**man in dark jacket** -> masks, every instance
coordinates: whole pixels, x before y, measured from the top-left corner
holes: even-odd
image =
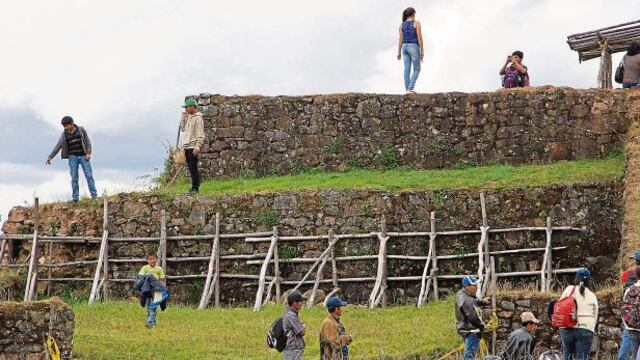
[[[535,346],[535,341],[534,336],[540,322],[532,312],[523,312],[521,315],[521,321],[522,327],[514,331],[509,335],[505,349],[502,355],[502,360],[529,360],[533,359],[533,353]]]
[[[51,165],[51,161],[61,150],[61,156],[63,160],[68,158],[72,182],[72,201],[76,203],[79,199],[78,166],[81,166],[87,182],[92,199],[97,197],[97,192],[94,181],[90,161],[92,154],[92,147],[90,139],[85,129],[75,125],[73,120],[69,115],[62,118],[61,123],[64,129],[57,143],[44,164]]]
[[[457,323],[457,331],[462,336],[464,344],[464,360],[474,360],[479,349],[480,337],[485,327],[481,313],[480,306],[487,305],[488,301],[486,298],[485,301],[476,299],[476,295],[478,287],[478,282],[476,278],[472,276],[465,276],[462,280],[463,289],[458,292],[456,296],[456,305],[455,312]]]

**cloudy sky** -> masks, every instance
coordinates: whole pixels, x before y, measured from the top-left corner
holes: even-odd
[[[245,1],[200,1],[120,0],[100,1],[24,0],[4,4],[0,17],[0,122],[0,221],[4,220],[11,206],[31,202],[34,192],[45,202],[70,198],[68,166],[58,157],[50,168],[42,164],[61,132],[59,121],[63,115],[72,115],[77,123],[86,127],[94,143],[93,168],[99,191],[115,192],[140,187],[142,176],[151,175],[162,165],[166,144],[174,141],[181,102],[185,95],[198,93],[288,95],[345,92],[401,93],[403,88],[401,63],[395,59],[398,28],[403,7],[414,6],[423,25],[426,55],[416,90],[422,92],[495,90],[500,84],[497,72],[507,54],[516,49],[523,50],[533,85],[553,85],[583,88],[595,85],[598,59],[579,64],[576,55],[567,48],[566,35],[628,21],[640,14],[639,0],[438,0],[401,2],[397,0]],[[88,193],[81,176],[81,192]]]

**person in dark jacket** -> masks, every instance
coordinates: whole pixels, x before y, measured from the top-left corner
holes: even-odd
[[[92,155],[92,145],[89,137],[86,131],[83,127],[75,125],[72,117],[68,116],[64,116],[61,121],[64,130],[54,148],[48,157],[45,163],[47,165],[51,165],[51,161],[61,150],[61,155],[62,159],[68,159],[70,169],[72,188],[72,201],[76,203],[79,199],[79,178],[78,169],[81,165],[92,198],[97,198],[97,192],[90,162]]]
[[[509,335],[505,349],[502,355],[502,360],[529,360],[533,359],[533,353],[535,346],[535,340],[534,336],[540,322],[532,312],[523,312],[521,315],[521,321],[522,327],[514,331]]]
[[[482,318],[480,306],[485,306],[489,302],[488,298],[481,300],[476,299],[476,295],[478,288],[478,280],[472,276],[465,276],[462,280],[463,289],[458,292],[456,296],[456,305],[455,312],[457,323],[457,330],[460,336],[462,336],[464,344],[464,360],[474,360],[479,349],[480,338],[485,326]]]

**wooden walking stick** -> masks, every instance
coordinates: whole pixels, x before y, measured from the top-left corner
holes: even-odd
[[[177,171],[175,173],[172,177],[170,181],[168,182],[166,186],[168,187],[172,185],[175,181],[178,175],[182,170],[184,166],[185,165],[180,164],[178,167]],[[175,149],[178,149],[180,136],[181,128],[181,124],[180,122],[178,129]],[[173,152],[170,154],[173,155]]]

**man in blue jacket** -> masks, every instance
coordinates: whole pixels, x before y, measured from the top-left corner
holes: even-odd
[[[91,167],[90,160],[92,156],[92,145],[86,130],[82,127],[75,125],[72,117],[68,116],[63,116],[61,123],[64,129],[57,143],[45,162],[46,165],[51,165],[51,161],[61,150],[61,155],[62,159],[68,159],[72,183],[72,202],[78,202],[79,196],[78,168],[81,166],[87,182],[92,199],[97,197],[97,193]]]

